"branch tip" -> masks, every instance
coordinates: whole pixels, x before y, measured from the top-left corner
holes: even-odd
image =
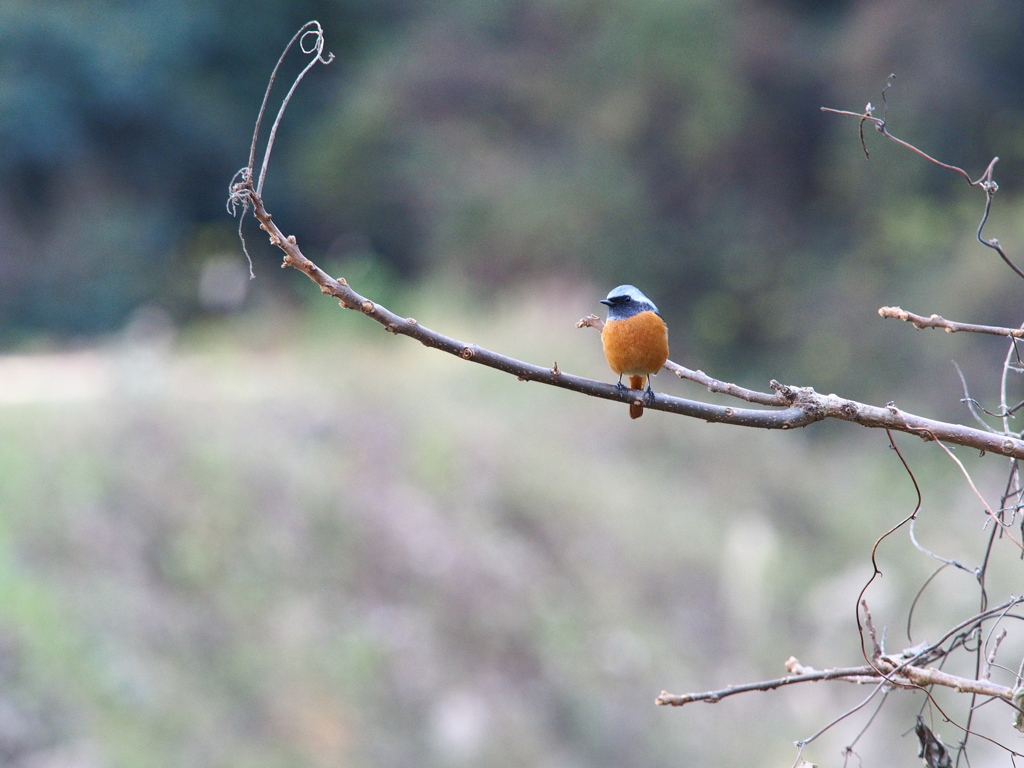
[[[881,317],[909,322],[917,329],[940,328],[948,333],[967,332],[1016,338],[1024,337],[1024,327],[1018,328],[999,327],[953,321],[948,320],[934,313],[927,317],[909,312],[898,307],[882,307],[877,311]]]

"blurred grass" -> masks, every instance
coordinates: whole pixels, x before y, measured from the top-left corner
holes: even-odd
[[[845,426],[788,434],[717,427],[652,412],[631,423],[625,407],[515,380],[398,338],[319,297],[300,313],[268,307],[218,323],[195,324],[178,335],[124,336],[91,350],[0,361],[0,643],[15,677],[0,699],[30,725],[15,733],[0,716],[0,738],[11,765],[56,764],[57,757],[90,766],[563,765],[789,764],[793,745],[864,695],[860,688],[820,685],[668,711],[652,705],[662,688],[681,693],[781,675],[790,654],[817,667],[859,663],[853,609],[875,537],[914,509],[914,491],[882,435]],[[485,299],[449,283],[391,292],[392,308],[456,337],[579,374],[608,379],[596,332],[572,327],[604,291],[565,284],[540,284]],[[982,515],[954,467],[936,448],[898,437],[927,495],[917,536],[933,550],[971,564],[980,554]],[[879,548],[885,577],[867,594],[878,623],[889,626],[889,649],[905,646],[901,627],[914,592],[934,567],[899,534]],[[972,576],[947,572],[918,608],[916,641],[976,609]],[[898,745],[910,766],[917,746],[899,738],[917,701],[906,695],[895,705],[906,717],[876,723],[860,754],[878,759]],[[992,594],[1010,591],[1018,564],[1004,546],[992,567]],[[45,371],[28,395],[6,400],[16,362]],[[1003,461],[963,456],[982,487],[996,489]],[[824,740],[818,754],[831,759],[864,723],[855,718]],[[700,398],[700,390],[662,375],[657,388]],[[27,702],[53,702],[35,715]]]

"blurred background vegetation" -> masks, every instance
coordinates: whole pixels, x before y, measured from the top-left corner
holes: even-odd
[[[632,281],[654,298],[670,323],[674,359],[756,388],[776,379],[962,421],[955,357],[978,396],[992,398],[1005,348],[993,340],[918,333],[875,315],[882,304],[979,323],[1019,325],[1018,285],[974,236],[984,198],[957,177],[869,134],[865,161],[854,120],[821,114],[821,105],[860,110],[897,73],[889,98],[890,130],[977,177],[994,154],[1001,188],[988,229],[1014,254],[1024,251],[1022,90],[1024,5],[1006,0],[641,0],[441,0],[3,2],[0,8],[0,686],[0,763],[18,766],[534,765],[538,766],[789,765],[793,745],[863,695],[846,687],[781,692],[676,712],[654,708],[654,695],[778,675],[791,652],[815,667],[858,662],[852,612],[874,538],[913,508],[913,491],[881,438],[840,425],[797,435],[752,434],[650,414],[634,425],[620,407],[520,383],[392,338],[327,302],[247,224],[257,279],[251,282],[224,200],[231,175],[243,165],[265,81],[283,45],[306,19],[320,19],[336,61],[303,81],[280,134],[266,190],[267,208],[313,259],[358,290],[449,334],[588,376],[608,377],[594,332],[571,327],[611,286]],[[930,549],[973,563],[982,519],[946,459],[912,443],[907,450],[928,491]],[[870,600],[897,627],[931,565],[901,541],[882,551],[890,570]],[[910,697],[857,748],[885,764],[915,765]],[[947,575],[949,589],[918,613],[923,635],[975,606],[970,576]],[[818,757],[826,765],[863,722],[829,740]],[[996,486],[1001,464],[979,461],[971,468]],[[660,381],[660,389],[702,397],[679,382]],[[1015,584],[1010,564],[992,570]]]

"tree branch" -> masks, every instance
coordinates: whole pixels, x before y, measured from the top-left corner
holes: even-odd
[[[656,698],[656,704],[664,706],[681,706],[694,702],[715,703],[728,696],[755,691],[769,691],[788,685],[826,680],[837,680],[860,684],[876,684],[883,680],[900,687],[925,687],[937,685],[953,688],[958,692],[973,693],[998,698],[1013,704],[1014,689],[985,680],[978,680],[956,676],[931,667],[925,668],[912,666],[900,661],[902,657],[892,658],[884,655],[876,658],[874,665],[818,670],[803,666],[792,656],[786,663],[786,668],[791,674],[785,677],[723,688],[719,690],[698,693],[672,694],[664,691]]]
[[[883,408],[816,392],[812,388],[787,386],[771,381],[772,394],[745,389],[673,363],[666,364],[676,375],[702,384],[706,389],[774,409],[752,409],[715,405],[658,393],[649,402],[642,392],[562,372],[556,362],[549,368],[527,363],[442,334],[425,327],[412,318],[404,318],[354,291],[344,279],[333,279],[300,251],[294,236],[285,236],[273,221],[262,200],[261,187],[271,158],[269,145],[259,175],[259,181],[254,185],[254,157],[259,125],[258,121],[248,166],[237,173],[230,186],[228,208],[232,213],[241,208],[240,229],[249,205],[272,243],[284,252],[283,264],[304,272],[324,293],[337,299],[342,307],[358,311],[384,326],[390,333],[408,336],[427,346],[516,376],[523,381],[534,381],[613,401],[641,404],[652,410],[660,410],[713,422],[768,429],[790,429],[802,427],[827,418],[835,418],[871,427],[906,432],[928,440],[943,441],[1017,458],[1024,458],[1024,441],[1015,437],[928,419],[900,411],[892,402]],[[323,33],[318,23],[311,22],[300,29],[284,53],[297,39],[303,42],[301,51],[312,56],[302,75],[316,62],[329,63],[331,56],[323,57]],[[970,183],[982,185],[991,194],[996,187],[990,178],[994,160],[980,180]],[[276,118],[270,142],[299,79],[292,86]],[[873,121],[886,136],[884,122],[872,117],[870,104],[861,118]],[[600,320],[592,316],[579,322],[580,326],[600,327]],[[314,41],[306,45],[306,35],[312,35]],[[260,115],[266,107],[267,94]],[[273,85],[273,75],[267,93]]]
[[[940,328],[949,333],[964,332],[970,332],[1017,338],[1024,338],[1024,328],[1008,328],[950,321],[936,314],[926,317],[908,312],[898,307],[882,307],[877,311],[882,318],[896,319],[909,322],[918,329],[935,328]]]
[[[661,706],[681,706],[693,702],[702,701],[708,703],[715,703],[728,696],[755,691],[769,691],[788,685],[825,680],[840,680],[859,683],[877,683],[880,676],[874,668],[869,665],[818,671],[800,666],[795,658],[791,658],[785,666],[795,673],[782,678],[726,687],[719,690],[699,693],[673,694],[664,691],[656,698],[655,703]]]
[[[925,440],[938,440],[1017,458],[1024,458],[1024,441],[1010,436],[990,433],[974,428],[932,420],[901,411],[893,403],[881,408],[845,399],[833,394],[823,395],[808,387],[793,387],[771,382],[774,396],[741,388],[674,364],[670,368],[679,375],[704,384],[709,390],[729,394],[755,402],[778,406],[780,410],[759,410],[717,405],[656,393],[653,402],[648,402],[638,390],[620,389],[615,385],[565,373],[555,364],[549,368],[527,363],[439,333],[419,324],[415,319],[402,317],[354,291],[344,279],[334,279],[303,254],[293,236],[285,236],[273,221],[260,196],[255,193],[250,175],[232,185],[231,200],[247,203],[274,245],[284,252],[283,265],[300,270],[319,286],[322,293],[336,298],[342,307],[361,312],[394,334],[409,336],[428,346],[476,363],[517,376],[521,381],[533,381],[617,402],[642,404],[647,408],[696,418],[709,422],[767,429],[795,429],[829,418],[836,418],[874,428],[885,428],[917,435]]]

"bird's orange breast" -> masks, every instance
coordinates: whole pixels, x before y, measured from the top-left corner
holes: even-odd
[[[625,319],[606,321],[602,331],[602,342],[605,355],[610,367],[617,375],[647,375],[657,373],[667,360],[669,353],[666,324],[659,315],[651,311],[645,311]]]

